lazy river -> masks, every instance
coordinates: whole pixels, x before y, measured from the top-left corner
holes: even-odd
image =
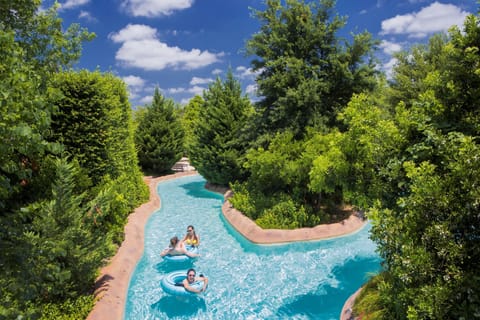
[[[221,210],[223,196],[204,189],[205,180],[200,175],[195,175],[158,183],[157,191],[161,199],[161,208],[150,216],[145,229],[145,244],[144,253],[131,277],[124,314],[124,320],[152,319],[338,319],[344,303],[366,280],[380,268],[380,259],[375,252],[375,245],[368,237],[368,225],[356,233],[346,236],[327,240],[276,245],[257,245],[250,242],[237,233],[224,219]],[[185,299],[166,294],[160,287],[161,280],[168,273],[179,269],[185,270],[192,267],[209,278],[209,288],[201,298]],[[170,238],[175,235],[183,237],[189,224],[195,226],[196,232],[201,235],[200,258],[183,263],[164,261],[160,256],[161,250],[167,246]]]

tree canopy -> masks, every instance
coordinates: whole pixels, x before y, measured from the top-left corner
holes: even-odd
[[[15,203],[21,203],[23,187],[28,184],[33,176],[38,173],[39,163],[46,153],[59,152],[58,146],[47,141],[51,115],[55,111],[53,105],[47,102],[47,97],[55,94],[55,88],[48,86],[48,81],[55,72],[72,65],[80,56],[82,42],[92,39],[94,35],[76,25],[72,25],[64,30],[54,8],[41,12],[37,10],[41,1],[1,1],[0,6],[0,46],[0,89],[1,101],[0,134],[3,138],[0,144],[0,151],[2,155],[0,159],[0,209]]]
[[[291,130],[297,138],[302,138],[308,127],[322,128],[337,125],[336,114],[346,105],[352,94],[371,89],[375,86],[375,76],[374,62],[372,58],[373,48],[376,43],[368,32],[353,36],[352,44],[340,39],[336,33],[345,25],[345,19],[333,14],[335,1],[327,0],[306,3],[305,1],[287,0],[284,5],[281,0],[268,0],[264,11],[254,10],[254,15],[261,23],[260,31],[254,34],[247,44],[247,52],[255,57],[252,62],[252,69],[259,72],[257,79],[258,93],[261,99],[255,106],[258,113],[257,128],[258,134],[269,134],[285,130]]]
[[[378,245],[378,251],[384,260],[384,272],[376,279],[383,319],[478,319],[480,307],[480,289],[477,261],[480,254],[479,192],[476,186],[480,178],[478,96],[480,75],[479,70],[480,24],[477,16],[470,15],[465,20],[463,30],[452,26],[448,37],[440,35],[433,36],[428,44],[415,47],[411,53],[401,53],[390,84],[382,93],[385,97],[356,97],[346,109],[343,118],[348,126],[344,139],[350,147],[342,149],[355,167],[356,193],[363,196],[372,224],[372,238]]]
[[[350,41],[338,37],[339,30],[345,26],[346,19],[335,14],[334,7],[335,2],[326,0],[317,2],[268,0],[264,11],[254,10],[254,16],[261,22],[261,28],[247,43],[247,53],[253,55],[252,68],[258,72],[257,81],[259,101],[254,104],[255,113],[248,127],[251,134],[246,136],[248,147],[244,166],[247,170],[247,181],[241,186],[237,184],[232,202],[251,217],[256,219],[267,213],[273,217],[272,208],[279,202],[284,203],[275,210],[279,216],[288,217],[298,222],[290,225],[311,226],[321,221],[328,222],[341,219],[343,215],[331,214],[326,209],[342,208],[343,190],[336,185],[331,185],[324,188],[318,186],[319,181],[312,170],[320,170],[319,156],[337,156],[330,140],[343,130],[345,125],[336,117],[346,106],[353,94],[372,91],[377,83],[377,73],[372,53],[377,42],[367,32],[351,36]],[[269,219],[263,227],[281,228],[282,220]]]
[[[230,69],[224,81],[219,78],[204,92],[203,102],[199,107],[198,118],[193,124],[194,139],[189,146],[188,152],[191,161],[200,174],[210,182],[219,185],[226,186],[231,182],[243,179],[242,160],[245,152],[246,146],[240,138],[241,132],[253,110],[249,100],[246,96],[242,96],[240,84],[234,77]]]
[[[93,304],[91,292],[98,269],[122,238],[126,218],[133,208],[146,199],[148,192],[138,167],[133,138],[130,109],[125,85],[120,79],[95,73],[67,71],[80,56],[82,42],[92,39],[94,35],[76,25],[64,28],[55,7],[45,10],[39,10],[40,1],[0,1],[0,226],[0,318],[69,318],[73,317],[85,318]]]
[[[138,120],[138,125],[135,135],[135,140],[138,151],[139,162],[144,171],[148,172],[161,173],[169,172],[174,164],[181,159],[184,152],[184,131],[181,123],[175,111],[175,106],[173,100],[164,98],[159,92],[158,87],[154,93],[152,104],[145,107],[146,111],[141,114]]]

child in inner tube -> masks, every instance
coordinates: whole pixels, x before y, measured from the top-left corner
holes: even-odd
[[[208,283],[208,278],[202,275],[198,277],[196,277],[196,271],[192,268],[187,271],[187,277],[183,280],[182,284],[186,290],[195,293],[200,293],[205,291],[207,287]],[[202,288],[198,289],[197,289],[191,286],[197,282],[203,282],[203,284]]]
[[[172,256],[181,255],[186,255],[193,258],[193,257],[197,257],[200,255],[195,253],[187,251],[183,242],[179,240],[177,236],[175,236],[170,239],[170,246],[162,251],[160,255],[163,257],[168,255]]]

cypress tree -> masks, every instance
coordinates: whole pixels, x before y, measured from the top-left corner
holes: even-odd
[[[157,87],[154,93],[152,104],[146,107],[146,111],[141,114],[135,136],[135,141],[137,146],[140,165],[145,172],[160,173],[165,173],[170,171],[172,166],[182,157],[184,150],[183,146],[184,142],[184,132],[182,125],[175,112],[175,106],[173,100],[164,98],[159,92]]]
[[[242,160],[245,153],[246,147],[240,138],[241,130],[245,125],[247,119],[253,110],[249,100],[246,96],[242,96],[240,84],[233,76],[230,70],[225,81],[218,78],[204,93],[204,102],[194,127],[194,137],[189,152],[191,162],[205,179],[214,184],[226,186],[230,182],[243,179],[244,173],[242,169]]]

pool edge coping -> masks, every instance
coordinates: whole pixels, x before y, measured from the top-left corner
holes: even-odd
[[[355,214],[351,214],[348,218],[337,223],[325,224],[318,225],[310,228],[301,228],[289,230],[277,229],[263,229],[241,212],[234,208],[228,200],[230,191],[227,191],[222,209],[222,213],[231,226],[235,229],[247,239],[256,244],[264,244],[262,245],[287,243],[303,241],[314,241],[331,239],[348,235],[358,232],[366,225],[367,221]]]

